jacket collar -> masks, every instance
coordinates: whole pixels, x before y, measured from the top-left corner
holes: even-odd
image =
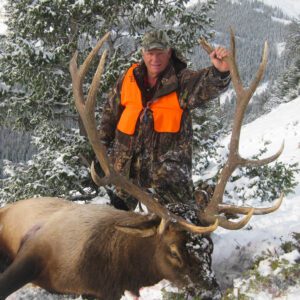
[[[179,86],[178,80],[173,64],[170,62],[166,69],[159,75],[158,80],[157,86],[156,90],[154,94],[154,99],[161,97],[177,90]],[[142,61],[134,70],[134,75],[139,86],[142,88],[144,79],[147,73],[146,67],[144,62]]]

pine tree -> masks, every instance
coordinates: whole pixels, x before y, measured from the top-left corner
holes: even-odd
[[[14,170],[16,174],[6,179],[1,195],[3,199],[15,200],[13,194],[18,191],[17,199],[34,195],[67,196],[71,190],[85,195],[84,182],[89,181],[89,173],[78,170],[80,164],[80,153],[91,153],[86,141],[84,147],[77,131],[72,129],[77,126],[77,115],[74,109],[68,63],[75,49],[79,49],[80,57],[84,57],[99,37],[109,30],[112,34],[108,45],[110,55],[100,94],[105,98],[106,93],[121,72],[131,63],[131,59],[137,56],[140,38],[144,31],[157,26],[167,30],[174,44],[185,52],[197,43],[197,39],[212,22],[206,13],[215,5],[215,0],[209,0],[197,10],[187,7],[188,0],[171,2],[162,0],[120,1],[105,0],[101,1],[89,0],[41,0],[37,1],[25,0],[8,0],[6,8],[8,16],[8,30],[3,53],[0,60],[0,67],[4,88],[0,89],[1,110],[0,115],[1,125],[20,127],[33,133],[38,152],[30,162]],[[64,164],[57,164],[57,157],[64,157]],[[75,180],[70,174],[85,174]],[[67,153],[70,149],[70,140],[74,143],[73,150]],[[49,180],[56,177],[53,185]],[[73,160],[77,154],[76,164]],[[62,189],[54,187],[67,187]]]
[[[290,25],[289,34],[286,44],[286,53],[285,53],[287,60],[289,63],[287,67],[281,75],[277,81],[276,87],[274,93],[277,97],[286,99],[284,101],[289,101],[294,99],[299,96],[300,90],[300,21],[296,20]]]

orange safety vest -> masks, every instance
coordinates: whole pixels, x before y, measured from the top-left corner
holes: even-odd
[[[139,64],[133,64],[128,70],[124,78],[121,89],[121,104],[125,107],[122,113],[117,126],[118,130],[129,135],[133,135],[135,131],[137,121],[143,110],[146,109],[142,104],[142,95],[134,77],[133,71]],[[180,132],[181,119],[183,111],[180,106],[176,91],[175,91],[167,95],[160,97],[150,104],[148,108],[153,112],[154,130],[161,133],[163,132],[174,133]]]

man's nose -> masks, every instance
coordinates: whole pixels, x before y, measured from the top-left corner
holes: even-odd
[[[159,58],[158,55],[153,55],[153,59],[154,61],[158,61]]]

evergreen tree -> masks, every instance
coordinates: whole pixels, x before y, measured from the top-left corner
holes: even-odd
[[[288,65],[277,81],[276,87],[274,93],[277,97],[282,98],[286,101],[292,100],[299,96],[300,90],[300,20],[296,20],[290,25],[289,34],[286,43],[286,53],[285,53],[288,63]]]
[[[68,63],[75,49],[79,49],[81,58],[85,56],[99,37],[109,30],[112,34],[108,45],[110,55],[100,94],[105,98],[106,93],[122,70],[126,68],[137,55],[140,38],[144,31],[158,26],[167,30],[174,44],[184,52],[197,43],[197,39],[212,22],[206,13],[215,5],[215,0],[210,0],[201,5],[201,9],[195,10],[187,6],[188,0],[183,0],[172,2],[160,0],[120,1],[105,0],[101,1],[87,0],[81,1],[71,0],[8,0],[6,8],[8,19],[8,33],[0,62],[1,75],[4,88],[0,89],[1,110],[0,115],[1,125],[19,127],[33,132],[37,146],[38,152],[30,162],[15,170],[14,175],[5,180],[5,188],[1,192],[1,198],[8,200],[15,200],[13,194],[18,190],[18,198],[28,197],[33,195],[68,196],[69,190],[78,191],[84,194],[84,182],[89,180],[88,172],[78,170],[80,163],[80,153],[91,153],[86,141],[84,149],[78,131],[71,129],[77,126],[77,114],[74,109]],[[64,157],[64,164],[57,164],[57,157]],[[83,174],[79,179],[68,175],[72,173]],[[55,176],[57,181],[53,184],[48,181]],[[70,151],[70,140],[75,144]],[[72,158],[77,155],[76,165]],[[65,186],[64,190],[56,187]]]

